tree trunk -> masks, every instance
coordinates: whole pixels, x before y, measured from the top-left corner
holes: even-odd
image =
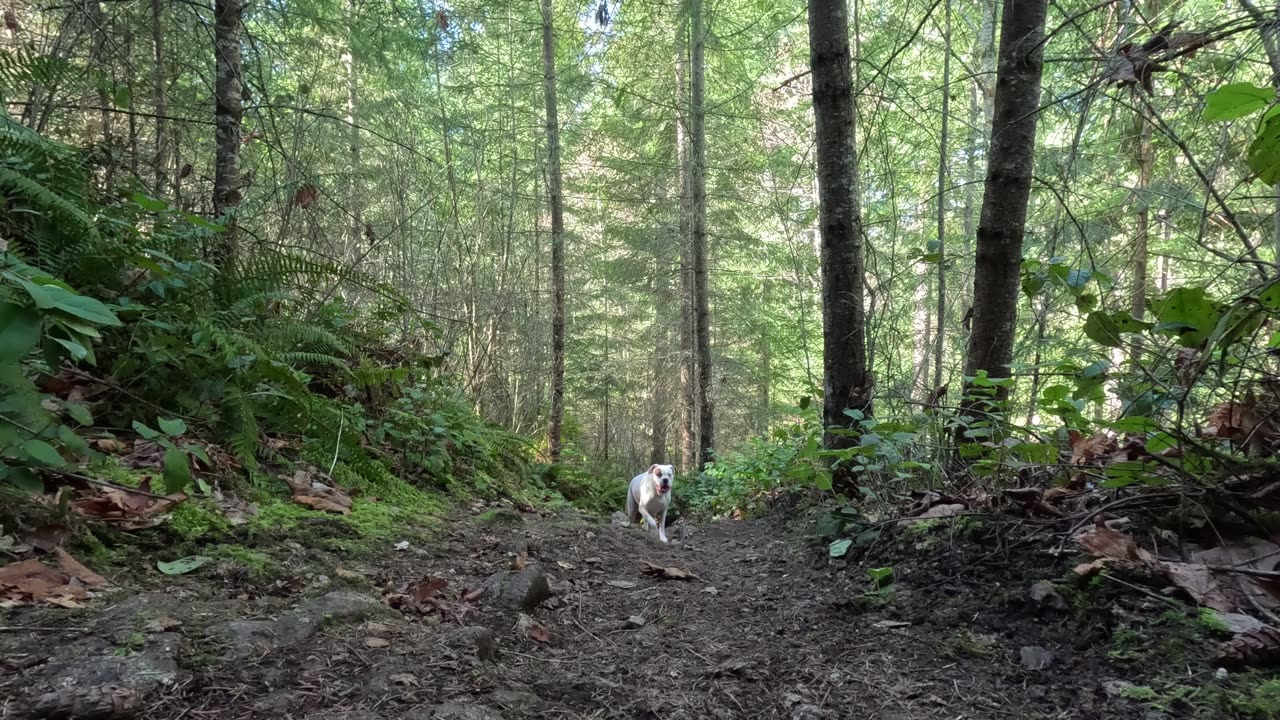
[[[846,449],[856,444],[857,439],[830,431],[851,426],[846,408],[871,414],[871,386],[866,359],[861,224],[858,200],[855,146],[855,111],[851,80],[851,63],[846,0],[808,0],[808,10],[811,76],[816,132],[816,145],[824,330],[824,445],[830,449]],[[852,491],[855,479],[846,465],[837,465],[832,482],[837,491]]]
[[[106,57],[106,45],[110,30],[107,19],[98,0],[84,0],[83,4],[84,14],[92,40],[89,58],[90,66],[103,73],[105,79],[113,79]],[[113,127],[113,114],[111,108],[114,101],[108,83],[100,79],[97,85],[97,100],[102,144],[107,153],[103,176],[104,187],[109,190],[113,186],[116,160],[116,151]]]
[[[1136,160],[1138,168],[1138,181],[1136,189],[1138,208],[1133,256],[1133,283],[1131,295],[1131,312],[1134,317],[1140,319],[1144,318],[1148,284],[1148,251],[1150,231],[1150,189],[1154,164],[1153,131],[1153,122],[1150,107],[1144,104],[1138,115],[1138,138],[1136,150]]]
[[[696,329],[694,310],[693,260],[691,242],[690,174],[686,125],[688,120],[686,64],[687,60],[687,21],[681,0],[675,39],[675,145],[679,192],[678,219],[680,255],[680,366],[679,371],[681,398],[680,429],[680,468],[682,473],[690,473],[696,467],[697,409],[697,376],[694,350]]]
[[[943,374],[943,360],[945,352],[947,295],[946,261],[947,255],[946,230],[947,169],[949,161],[950,83],[951,53],[951,8],[949,0],[943,0],[944,10],[944,59],[942,83],[941,120],[937,182],[937,239],[938,243],[937,290],[935,319],[936,329],[934,344],[934,365],[933,384],[939,387],[947,382]]]
[[[352,259],[361,257],[360,246],[363,226],[360,202],[360,137],[357,121],[358,78],[354,44],[357,13],[356,0],[346,0],[347,28],[348,35],[346,51],[342,57],[346,83],[346,114],[348,138],[349,142],[348,155],[349,160],[347,201],[350,205],[348,212],[346,251]]]
[[[226,270],[234,263],[237,247],[235,209],[241,201],[239,157],[242,131],[242,76],[241,32],[243,9],[242,0],[215,0],[215,134],[216,152],[215,175],[212,203],[214,217],[224,219],[226,231],[216,236],[209,258],[215,266]]]
[[[711,461],[714,436],[714,412],[711,391],[713,369],[710,348],[707,267],[705,128],[705,113],[704,92],[705,64],[704,60],[705,38],[702,0],[690,0],[692,44],[691,71],[690,156],[691,172],[692,237],[691,250],[693,265],[694,312],[696,325],[695,340],[698,374],[697,396],[700,416],[699,431],[699,465],[704,466]]]
[[[984,370],[992,378],[1009,377],[1014,340],[1024,231],[1031,186],[1043,56],[1043,37],[1047,0],[1004,0],[992,132],[982,210],[977,233],[972,326],[964,374],[971,377]],[[1007,390],[1001,387],[998,397],[1007,396]]]
[[[654,346],[650,350],[653,359],[652,366],[653,370],[651,404],[651,441],[650,464],[665,464],[669,409],[667,381],[672,353],[669,310],[666,309],[670,294],[670,264],[660,255],[655,262],[654,295],[655,322]]]
[[[168,110],[168,89],[167,60],[164,39],[165,17],[165,0],[151,0],[151,31],[153,46],[153,80],[155,96],[155,152],[152,164],[154,188],[156,195],[162,197],[166,194],[169,181],[169,157],[166,117]]]
[[[542,55],[548,153],[548,196],[551,214],[552,232],[552,355],[551,414],[548,431],[548,446],[551,463],[559,462],[561,454],[561,435],[564,411],[565,379],[565,298],[564,227],[559,129],[556,98],[556,74],[554,57],[553,0],[542,0]]]
[[[977,203],[975,199],[979,169],[979,156],[985,164],[989,144],[993,113],[995,58],[995,28],[998,14],[996,0],[982,0],[982,16],[978,34],[976,52],[976,65],[980,75],[973,79],[970,98],[970,116],[971,140],[967,160],[965,195],[963,253],[966,258],[971,254],[976,222]],[[963,293],[961,300],[962,308],[971,308],[973,301],[972,286],[966,284],[960,289]]]

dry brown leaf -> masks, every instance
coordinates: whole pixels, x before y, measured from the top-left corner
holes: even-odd
[[[1092,464],[1116,449],[1116,439],[1103,433],[1092,436],[1086,436],[1072,429],[1069,434],[1069,440],[1071,451],[1070,465],[1079,466]]]
[[[329,478],[316,468],[301,468],[285,479],[292,492],[294,502],[312,509],[339,514],[349,514],[352,506],[352,500],[348,492],[331,484],[317,479],[317,475],[327,481]]]
[[[917,517],[920,519],[943,518],[965,512],[967,509],[965,505],[956,503],[958,504],[943,504],[935,505]]]
[[[511,569],[516,571],[524,569],[528,563],[528,555],[524,552],[518,552],[516,555],[511,564]]]
[[[390,641],[384,638],[371,636],[365,638],[364,643],[366,647],[374,649],[386,648],[390,646]]]
[[[109,585],[107,579],[89,569],[60,547],[55,549],[55,553],[60,568],[71,577],[78,579],[91,589],[97,589]]]
[[[534,624],[529,630],[529,637],[538,642],[545,643],[551,643],[551,633],[543,624]]]
[[[429,600],[440,596],[442,592],[448,585],[448,581],[443,578],[435,577],[428,577],[417,582],[410,584],[407,589],[407,594],[419,604],[424,603]]]
[[[1095,525],[1072,538],[1100,559],[1111,561],[1151,564],[1155,561],[1150,552],[1138,547],[1133,538],[1103,525]]]
[[[689,580],[701,579],[695,575],[687,571],[677,567],[668,567],[658,566],[648,562],[642,562],[641,573],[660,579]]]
[[[335,567],[334,574],[343,579],[357,581],[366,579],[363,574],[340,567]]]

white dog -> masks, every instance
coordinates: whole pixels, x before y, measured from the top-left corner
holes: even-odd
[[[632,479],[626,502],[626,515],[629,522],[637,525],[643,517],[646,530],[656,528],[661,542],[668,543],[665,533],[665,519],[671,500],[671,491],[674,472],[673,466],[653,464],[646,471]]]

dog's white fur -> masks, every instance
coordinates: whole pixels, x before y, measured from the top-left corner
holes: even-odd
[[[659,538],[664,544],[668,542],[665,532],[665,519],[671,500],[674,471],[673,466],[653,464],[645,472],[632,478],[626,502],[626,516],[630,523],[637,524],[643,519],[646,530],[657,529]]]

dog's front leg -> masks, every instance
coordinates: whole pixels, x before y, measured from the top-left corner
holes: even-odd
[[[640,511],[644,519],[644,521],[646,532],[659,527],[658,523],[649,511],[649,510],[642,505]]]
[[[660,523],[658,526],[659,536],[662,543],[669,543],[668,539],[665,534],[665,522],[667,510],[664,506]]]

